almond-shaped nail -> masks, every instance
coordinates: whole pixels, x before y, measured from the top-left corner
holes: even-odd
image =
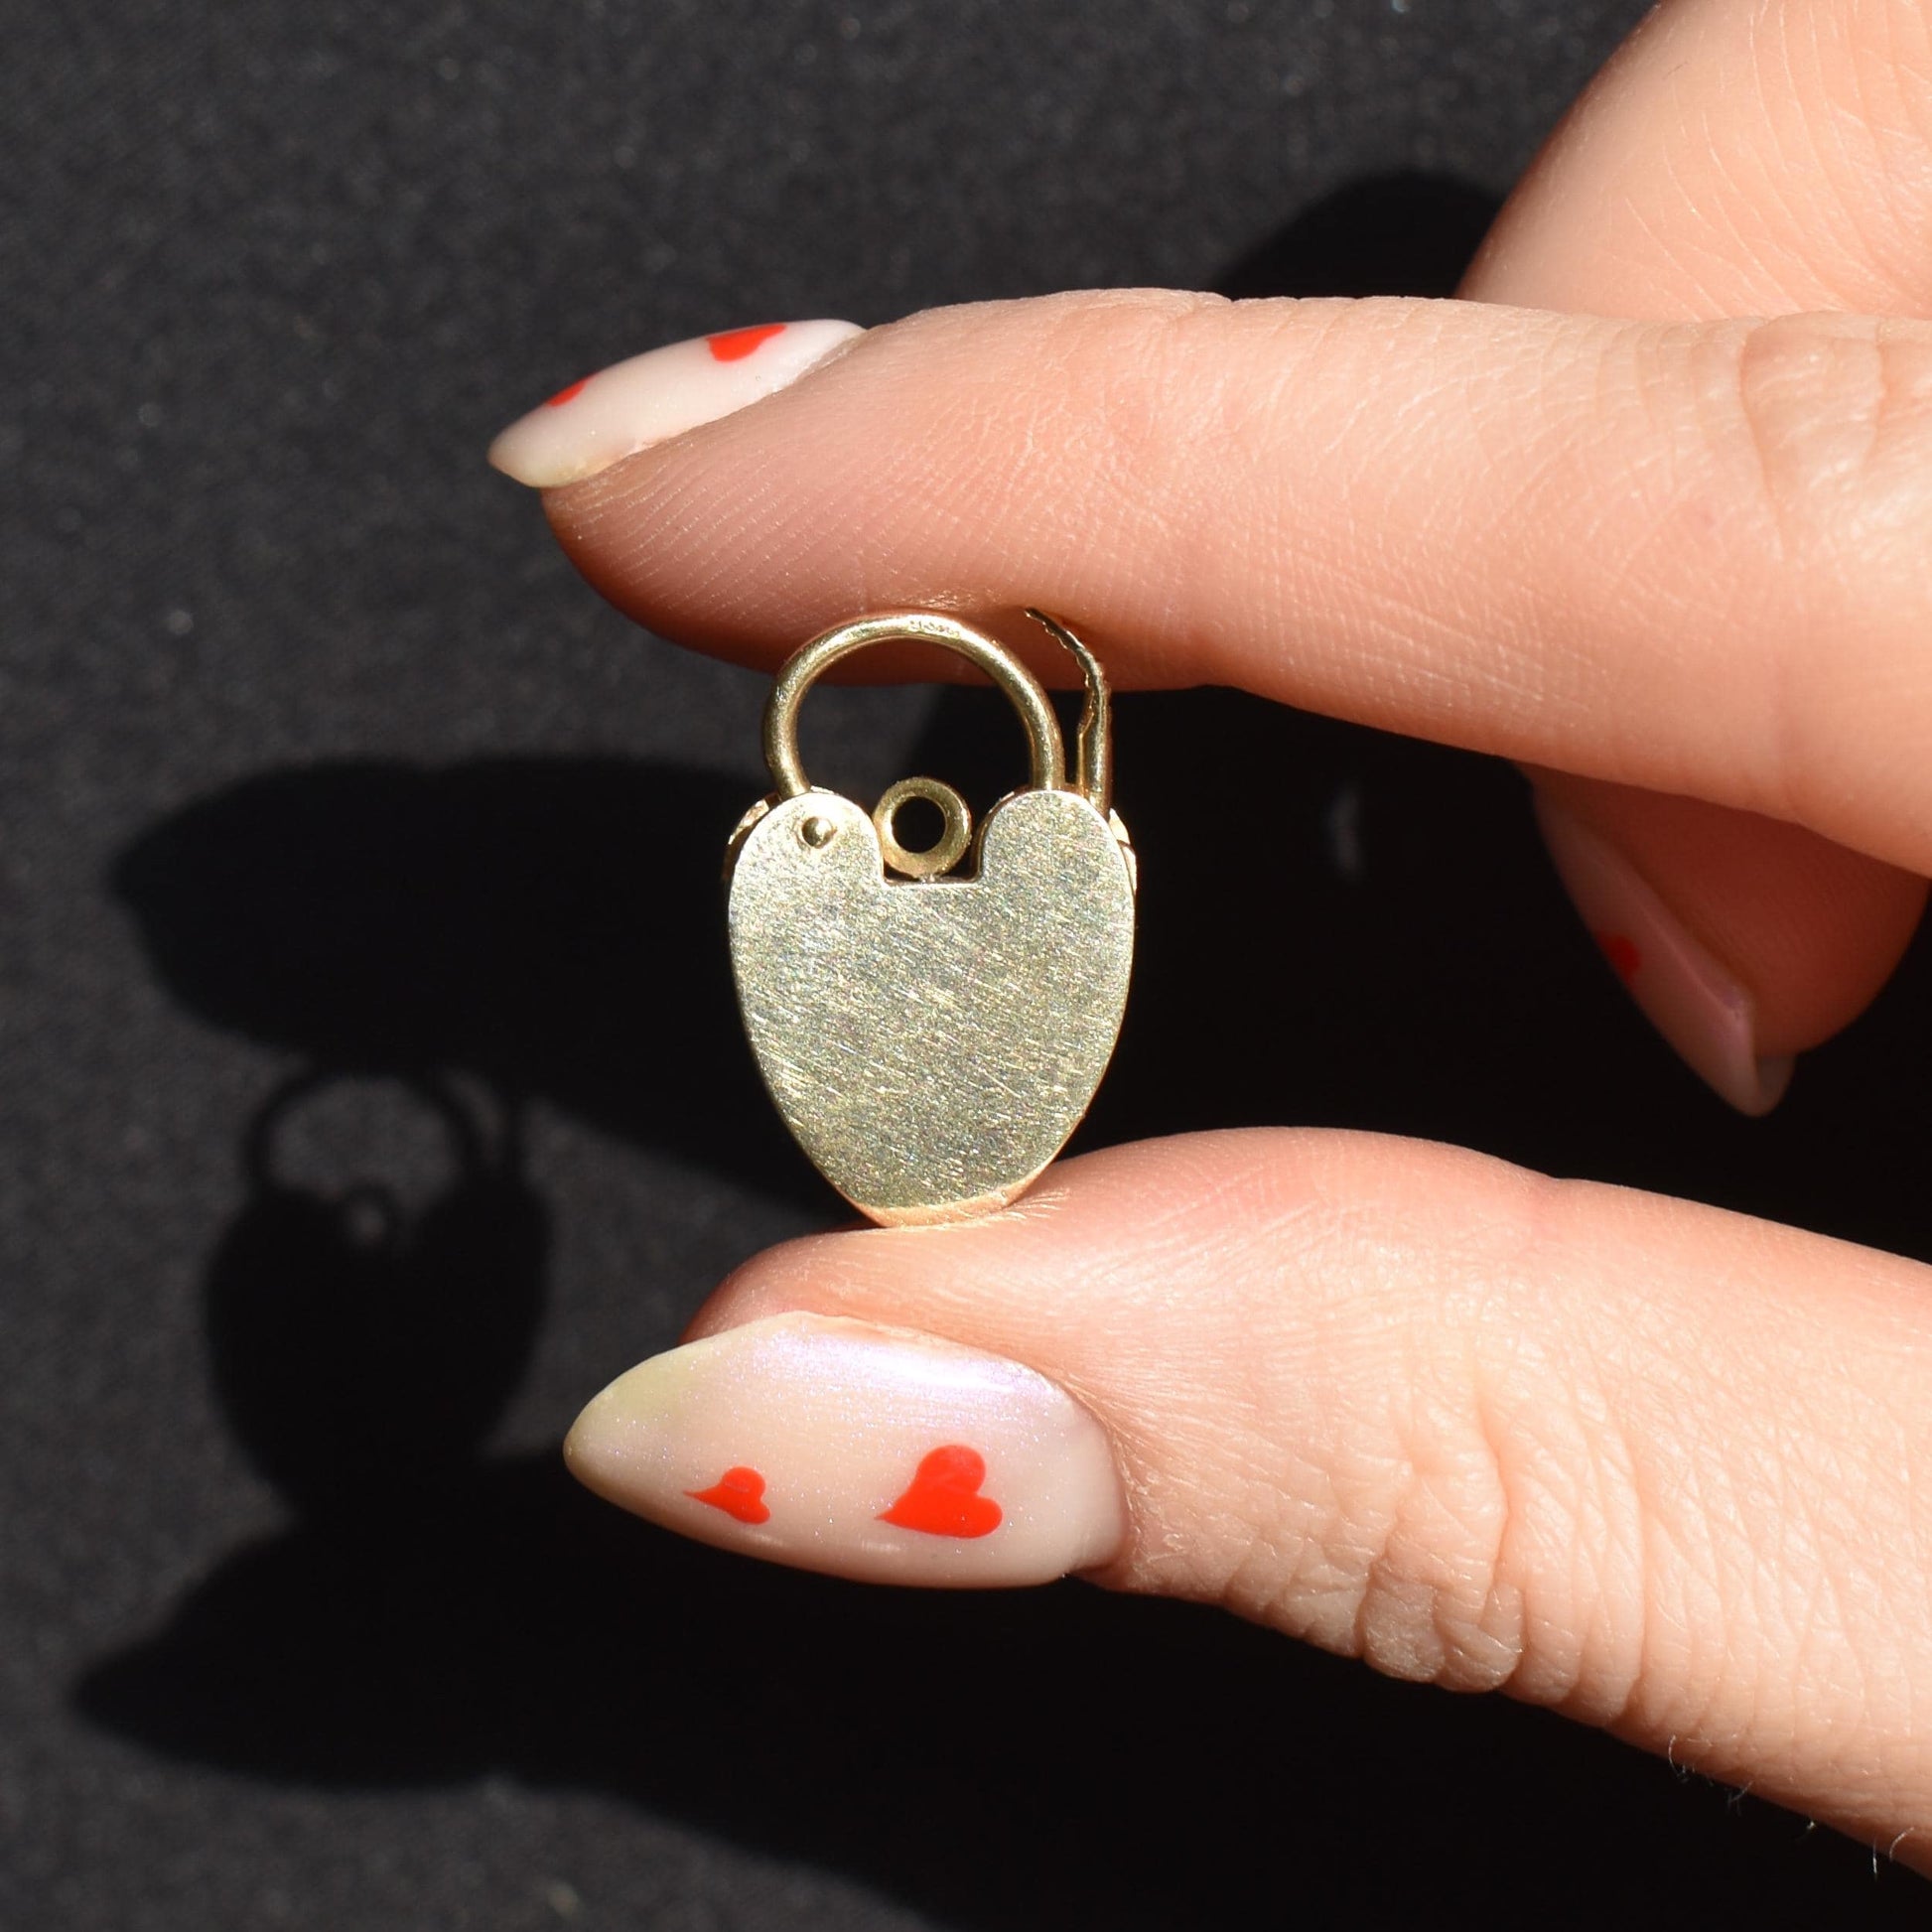
[[[1749,991],[1682,923],[1621,852],[1562,805],[1537,792],[1536,810],[1545,841],[1568,892],[1606,960],[1666,1040],[1719,1095],[1748,1116],[1767,1113],[1784,1094],[1794,1068],[1791,1056],[1763,1056],[1755,1050],[1755,1006]]]
[[[789,384],[862,330],[856,325],[834,319],[759,325],[669,345],[625,360],[573,383],[501,432],[488,449],[488,461],[515,481],[543,489],[582,480],[642,449],[725,416]]]
[[[750,1323],[651,1358],[611,1384],[580,1416],[565,1447],[570,1469],[600,1496],[689,1537],[782,1563],[866,1581],[943,1587],[1038,1585],[1108,1560],[1126,1535],[1125,1503],[1107,1436],[1093,1416],[1055,1384],[1024,1365],[929,1337],[843,1318],[788,1313]]]

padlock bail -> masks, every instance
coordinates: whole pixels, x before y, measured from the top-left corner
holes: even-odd
[[[1029,741],[1032,787],[1043,790],[1068,790],[1064,744],[1046,691],[1005,644],[958,620],[935,613],[901,612],[859,619],[821,633],[796,650],[779,671],[763,717],[763,751],[779,797],[795,797],[810,789],[797,747],[797,711],[806,691],[833,663],[866,647],[893,641],[934,642],[973,661],[1004,691],[1020,715]],[[1106,687],[1095,660],[1058,622],[1031,610],[1028,614],[1076,654],[1086,681],[1087,703],[1080,730],[1080,781],[1073,788],[1089,794],[1103,813],[1107,807],[1093,780],[1106,784]]]

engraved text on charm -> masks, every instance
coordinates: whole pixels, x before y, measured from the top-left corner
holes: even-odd
[[[765,719],[765,749],[778,790],[746,815],[729,860],[731,948],[741,1010],[765,1083],[788,1126],[827,1178],[870,1217],[889,1224],[939,1222],[992,1210],[1016,1198],[1058,1152],[1088,1106],[1111,1056],[1124,1009],[1133,950],[1135,866],[1124,828],[1111,810],[1106,683],[1093,656],[1055,621],[1031,612],[1081,662],[1087,692],[1070,782],[1060,733],[1043,690],[1004,645],[953,619],[921,613],[867,619],[824,633],[796,653],[780,673]],[[964,801],[936,780],[912,778],[891,788],[872,815],[841,795],[809,787],[796,756],[795,709],[807,686],[837,657],[891,637],[938,641],[979,663],[1012,698],[1030,735],[1032,783],[998,803],[973,837]],[[938,804],[945,828],[930,851],[906,852],[894,832],[894,814],[908,794]]]

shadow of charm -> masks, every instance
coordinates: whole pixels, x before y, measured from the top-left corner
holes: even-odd
[[[827,1178],[862,1212],[887,1225],[932,1224],[996,1210],[1018,1197],[1058,1153],[1086,1111],[1111,1058],[1124,1011],[1134,947],[1136,865],[1124,826],[1112,811],[1108,688],[1094,656],[1054,619],[1029,612],[1080,664],[1086,687],[1072,769],[1047,695],[1019,659],[997,640],[947,616],[908,613],[857,621],[813,638],[782,667],[766,712],[763,744],[776,788],[741,820],[728,854],[730,942],[740,1007],[766,1088],[794,1136]],[[1019,711],[1031,748],[1030,783],[993,806],[975,835],[966,803],[951,786],[921,776],[892,785],[872,811],[807,781],[796,748],[796,708],[813,680],[842,657],[873,644],[905,639],[940,643],[983,668]],[[938,816],[939,831],[924,845],[907,829],[908,805]]]
[[[338,1187],[307,1185],[279,1172],[280,1142],[292,1117],[340,1079],[317,1071],[283,1085],[257,1116],[245,1146],[249,1197],[217,1247],[208,1270],[207,1316],[215,1386],[232,1425],[256,1465],[296,1505],[312,1513],[366,1509],[372,1497],[437,1487],[469,1472],[479,1447],[521,1381],[541,1313],[549,1230],[545,1206],[522,1178],[513,1114],[492,1145],[453,1086],[424,1076],[401,1083],[438,1125],[448,1146],[451,1176],[428,1200],[412,1205],[387,1179],[359,1177]]]

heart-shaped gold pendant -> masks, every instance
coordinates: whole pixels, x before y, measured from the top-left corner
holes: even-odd
[[[1087,688],[1072,780],[1047,695],[1005,645],[956,620],[928,613],[868,618],[826,632],[801,648],[781,670],[765,715],[765,751],[777,788],[740,822],[728,858],[730,940],[740,1008],[765,1084],[791,1131],[826,1177],[865,1214],[885,1224],[933,1224],[994,1210],[1017,1198],[1058,1152],[1085,1112],[1111,1057],[1124,1009],[1134,945],[1135,863],[1125,830],[1111,808],[1107,686],[1096,659],[1061,623],[1030,611],[1080,662]],[[831,662],[874,643],[907,639],[937,642],[979,663],[1014,701],[1030,736],[1032,783],[993,806],[975,839],[966,805],[951,787],[920,777],[892,786],[870,815],[848,798],[808,785],[796,752],[796,705]],[[907,850],[894,827],[898,809],[912,797],[938,806],[945,829],[929,850]]]

